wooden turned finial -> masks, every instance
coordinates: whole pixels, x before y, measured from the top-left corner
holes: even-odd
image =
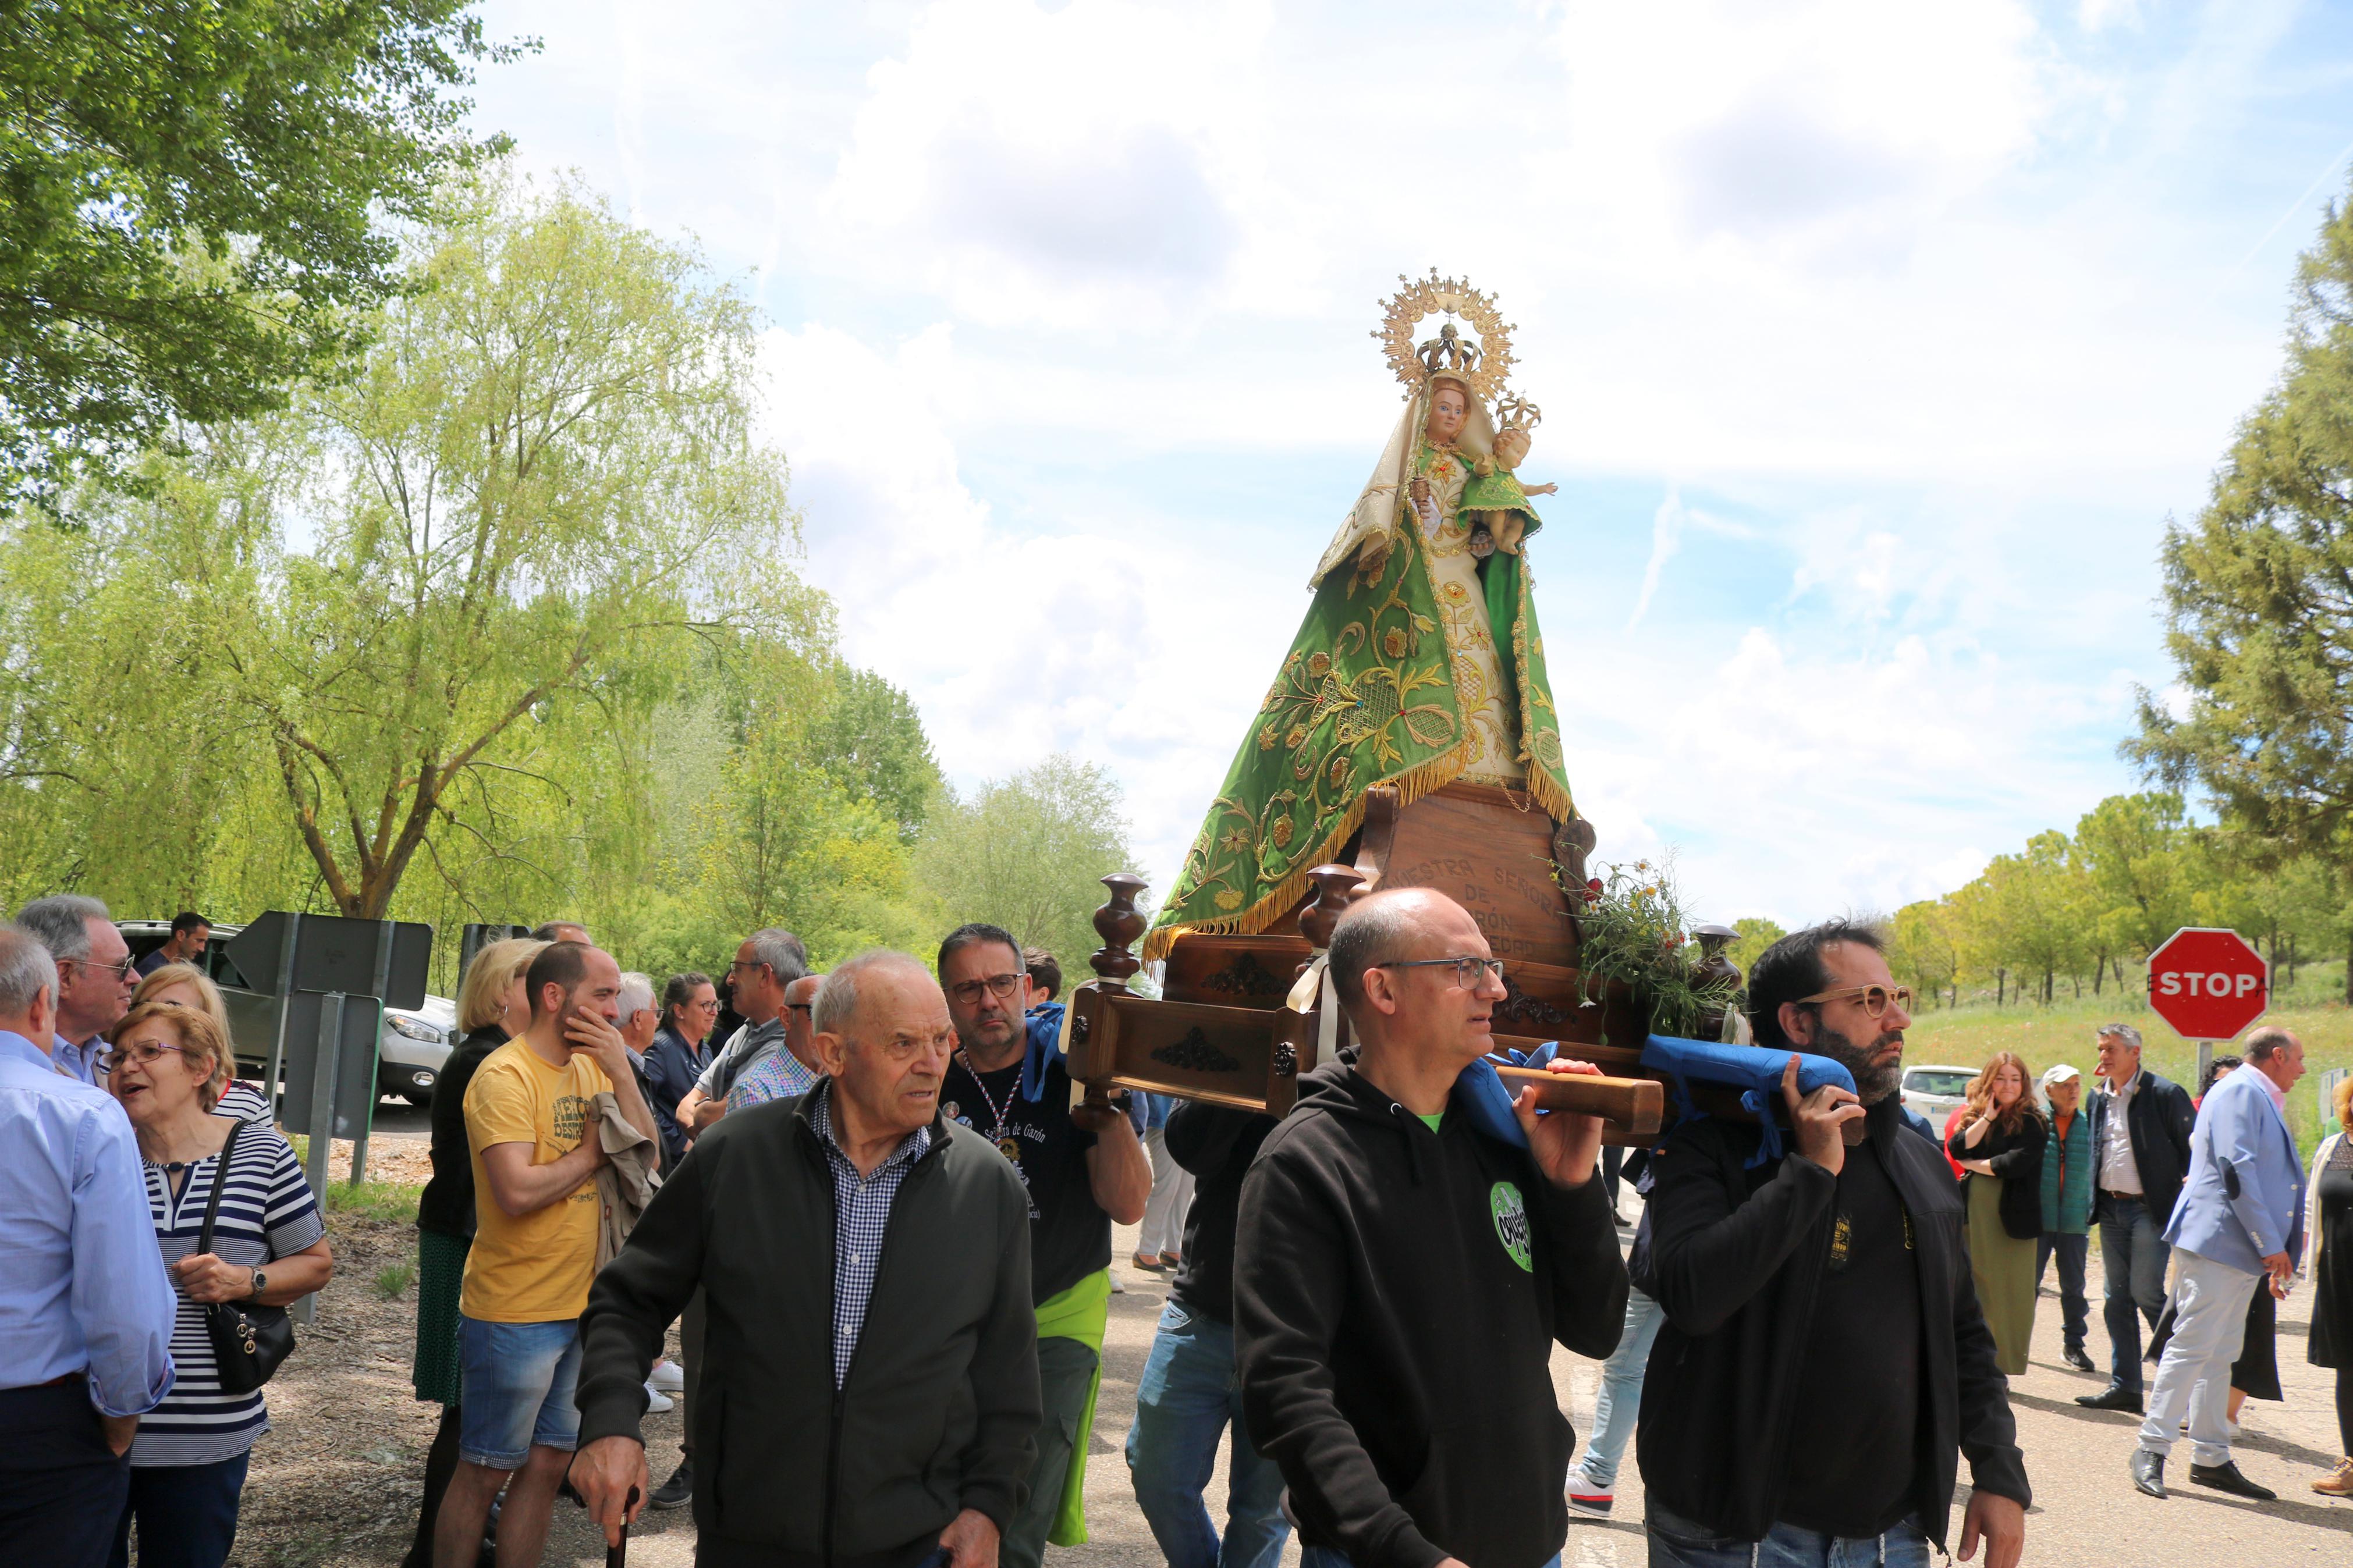
[[[1144,934],[1149,921],[1136,908],[1136,899],[1147,885],[1145,879],[1134,873],[1122,872],[1105,876],[1101,880],[1110,890],[1109,900],[1092,915],[1093,927],[1105,944],[1090,957],[1091,967],[1104,984],[1121,988],[1141,967],[1141,962],[1131,951],[1133,943]]]
[[[1302,932],[1317,950],[1328,948],[1333,931],[1366,879],[1353,866],[1329,864],[1310,869],[1306,875],[1316,889],[1316,899],[1302,910],[1297,920]]]

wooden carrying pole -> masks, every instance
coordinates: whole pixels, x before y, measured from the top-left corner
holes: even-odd
[[[1663,1118],[1663,1087],[1656,1080],[1593,1076],[1498,1066],[1496,1070],[1507,1092],[1516,1100],[1523,1089],[1533,1086],[1537,1091],[1537,1106],[1544,1110],[1598,1116],[1640,1139],[1658,1133]]]

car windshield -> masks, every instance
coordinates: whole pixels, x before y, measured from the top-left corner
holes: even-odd
[[[1968,1084],[1975,1075],[1969,1071],[1952,1069],[1923,1068],[1914,1070],[1906,1075],[1905,1086],[1908,1092],[1942,1097],[1959,1098],[1965,1096]]]

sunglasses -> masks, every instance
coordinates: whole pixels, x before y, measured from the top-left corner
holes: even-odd
[[[1830,991],[1797,999],[1799,1005],[1819,1004],[1834,1000],[1859,1000],[1867,1016],[1875,1019],[1883,1016],[1892,1002],[1909,1013],[1914,997],[1912,987],[1899,985],[1891,988],[1874,984]]]

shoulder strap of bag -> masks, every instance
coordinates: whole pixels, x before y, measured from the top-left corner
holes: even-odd
[[[196,1249],[198,1255],[211,1253],[217,1212],[236,1146],[248,1123],[241,1121],[235,1124],[218,1157],[215,1178],[208,1198]]]

